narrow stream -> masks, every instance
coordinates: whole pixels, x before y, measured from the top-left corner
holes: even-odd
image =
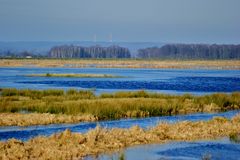
[[[207,120],[211,119],[215,116],[222,116],[227,118],[231,118],[232,117],[238,113],[240,113],[240,110],[234,110],[236,111],[231,111],[219,113],[203,113],[184,115],[170,116],[154,117],[135,119],[124,119],[108,121],[92,122],[85,122],[74,124],[59,124],[45,125],[41,125],[25,127],[19,127],[15,126],[7,127],[0,127],[0,140],[3,141],[13,138],[19,139],[25,141],[31,138],[38,136],[49,136],[52,134],[63,131],[67,129],[69,129],[73,132],[77,132],[84,133],[94,128],[98,125],[102,127],[109,128],[129,128],[133,126],[137,125],[143,128],[153,127],[154,126],[161,122],[176,123],[174,122],[189,120],[187,121],[192,121]]]

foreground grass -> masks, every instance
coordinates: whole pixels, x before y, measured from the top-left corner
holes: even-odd
[[[108,68],[165,68],[186,69],[194,69],[198,68],[211,69],[240,69],[240,60],[147,60],[125,59],[1,59],[0,62],[0,66],[3,67],[58,67],[62,67],[83,68],[87,67]]]
[[[168,115],[186,114],[200,112],[221,112],[231,110],[240,109],[240,93],[238,92],[230,94],[224,94],[220,93],[216,94],[200,96],[187,95],[177,95],[179,96],[150,93],[144,91],[130,92],[119,92],[112,94],[102,94],[99,96],[94,95],[93,91],[80,91],[72,89],[67,91],[59,90],[45,90],[41,91],[37,90],[28,90],[6,89],[2,89],[0,97],[0,113],[16,113],[23,112],[34,113],[32,112],[41,113],[60,114],[77,116],[82,115],[89,115],[96,118],[98,120],[104,120],[124,118],[135,117],[163,116]],[[2,115],[0,119],[4,119]]]
[[[126,147],[143,144],[160,143],[165,143],[171,141],[190,141],[208,139],[215,139],[220,137],[239,134],[240,132],[240,114],[230,120],[220,117],[216,117],[211,120],[207,121],[190,122],[188,121],[179,122],[174,124],[161,123],[155,127],[145,130],[136,126],[129,129],[120,129],[116,128],[112,129],[104,129],[98,127],[84,134],[76,133],[72,133],[68,130],[61,133],[55,134],[49,137],[37,137],[25,142],[14,139],[9,140],[5,142],[0,142],[0,159],[47,159],[51,160],[60,159],[67,159],[82,158],[88,155],[95,155],[108,152],[117,151]]]
[[[45,73],[47,74],[30,74],[25,76],[36,77],[71,77],[75,78],[73,77],[78,78],[122,78],[122,76],[118,76],[107,74],[78,74],[74,73],[66,74],[50,73]]]
[[[91,115],[71,115],[59,114],[39,113],[0,113],[0,126],[21,126],[40,125],[56,124],[63,123],[76,123],[86,121],[97,121],[97,118]]]

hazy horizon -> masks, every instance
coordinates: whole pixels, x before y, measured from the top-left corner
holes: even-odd
[[[239,11],[240,1],[236,0],[204,0],[200,1],[194,0],[141,0],[123,0],[119,1],[115,0],[73,0],[69,1],[61,0],[43,0],[39,1],[23,0],[19,1],[13,0],[0,0],[0,41],[3,42],[68,42],[76,41],[81,42],[108,42],[112,40],[114,42],[129,42],[176,43],[192,43],[215,44],[239,44],[240,40],[240,9]]]

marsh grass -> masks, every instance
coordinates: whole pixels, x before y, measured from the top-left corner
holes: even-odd
[[[230,133],[229,136],[230,141],[234,142],[235,143],[240,143],[240,131],[239,133],[233,132],[235,133]]]
[[[124,153],[121,153],[118,158],[118,160],[126,160],[125,155]]]
[[[77,123],[85,121],[91,122],[93,121],[97,121],[97,118],[91,115],[73,115],[59,114],[39,113],[34,113],[29,112],[25,113],[0,113],[0,126],[21,126],[40,125],[56,124],[65,123]]]
[[[6,89],[2,89],[0,100],[0,112],[19,112],[23,110],[31,112],[74,115],[85,114],[89,114],[98,117],[99,120],[113,119],[133,117],[142,117],[157,116],[172,115],[193,113],[200,112],[217,112],[238,109],[240,108],[240,93],[238,92],[230,94],[225,94],[221,93],[202,96],[195,96],[187,94],[185,95],[168,95],[153,93],[149,93],[144,91],[130,92],[119,92],[111,94],[107,94],[105,93],[98,96],[94,95],[93,91],[86,90],[86,91],[71,89],[67,91],[59,90],[28,90]]]
[[[158,143],[166,143],[170,141],[186,141],[207,140],[227,136],[231,133],[240,133],[240,115],[236,115],[231,121],[223,117],[214,118],[208,121],[199,121],[195,122],[185,121],[171,124],[167,123],[161,123],[154,127],[145,130],[137,126],[134,126],[128,129],[124,129],[116,128],[108,129],[97,127],[95,129],[91,130],[84,134],[78,133],[73,133],[69,130],[46,137],[39,136],[24,142],[15,139],[11,139],[5,142],[0,142],[0,159],[47,159],[51,160],[60,159],[67,159],[82,158],[91,155],[98,155],[102,153],[109,153],[120,150],[127,147],[136,145]],[[210,156],[203,156],[204,160]],[[119,156],[122,158],[125,156]]]

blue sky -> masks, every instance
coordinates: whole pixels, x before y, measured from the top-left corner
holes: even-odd
[[[108,41],[111,33],[113,36],[113,41],[140,42],[165,42],[188,43],[240,43],[240,0],[0,0],[0,41],[92,41],[95,33],[98,41]]]

